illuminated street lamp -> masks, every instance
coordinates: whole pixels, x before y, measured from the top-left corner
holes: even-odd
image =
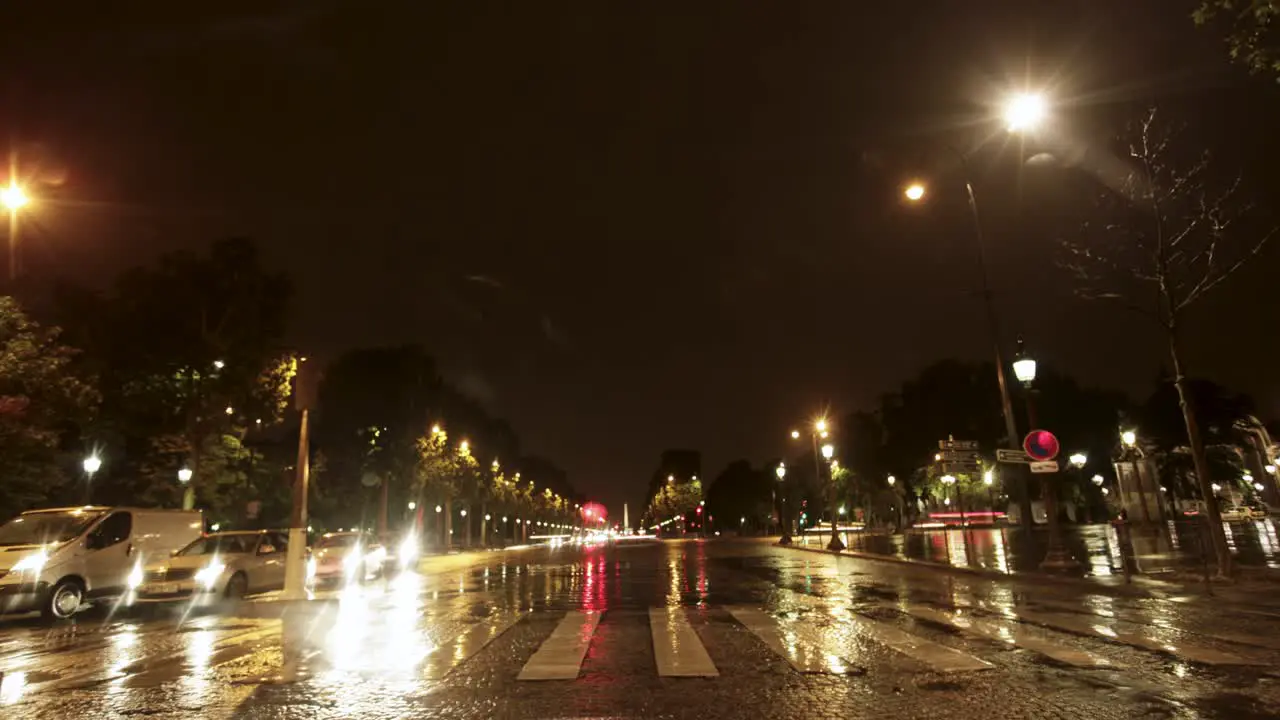
[[[1047,102],[1041,94],[1035,93],[1019,93],[1006,100],[1002,114],[1008,130],[1017,133],[1023,133],[1034,130],[1043,122],[1047,115]]]
[[[0,201],[8,211],[12,213],[17,211],[26,206],[29,202],[29,198],[21,187],[11,182],[10,185],[0,190]]]
[[[1031,386],[1035,379],[1037,371],[1037,363],[1022,347],[1021,340],[1019,340],[1019,350],[1012,365],[1016,378],[1027,387]]]
[[[102,461],[96,453],[93,453],[83,459],[82,463],[82,467],[86,475],[86,482],[84,498],[84,502],[86,505],[90,504],[91,491],[93,476],[101,469]]]
[[[903,192],[905,197],[912,202],[920,201],[924,196],[926,192],[926,188],[923,184],[916,182],[908,185]]]
[[[1121,438],[1122,444],[1128,448],[1134,448],[1136,445],[1137,436],[1135,430],[1125,430],[1121,432]]]

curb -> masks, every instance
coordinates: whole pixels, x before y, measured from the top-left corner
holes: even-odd
[[[1136,587],[1132,585],[1108,585],[1089,580],[1038,573],[1005,573],[980,568],[964,567],[934,562],[848,550],[834,551],[823,548],[812,548],[794,545],[784,545],[773,543],[775,547],[856,559],[885,562],[931,570],[1009,581],[1024,581],[1045,582],[1067,586],[1092,589],[1101,592],[1112,592],[1121,595],[1143,597],[1157,597],[1150,588]],[[1179,585],[1160,583],[1166,586],[1160,589],[1172,591],[1183,591]],[[1159,582],[1146,579],[1135,581],[1147,585]]]

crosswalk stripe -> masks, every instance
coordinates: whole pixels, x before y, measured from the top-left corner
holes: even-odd
[[[683,608],[679,607],[649,608],[650,626],[658,672],[661,677],[717,677],[719,673],[698,636],[690,624]]]
[[[1072,614],[1086,613],[1090,616],[1098,615],[1139,625],[1160,625],[1148,613],[1121,608],[1108,609],[1100,613],[1095,609],[1064,602],[1036,599],[1032,604],[1055,612],[1062,611]],[[1260,634],[1248,635],[1226,632],[1209,632],[1198,630],[1185,631],[1191,634],[1233,644],[1246,645],[1280,651],[1280,639]]]
[[[1059,614],[1034,612],[1018,609],[1015,616],[1022,621],[1063,630],[1081,635],[1096,637],[1157,652],[1164,653],[1206,665],[1263,665],[1262,661],[1245,658],[1211,648],[1170,641],[1164,641],[1122,629],[1109,619],[1099,618],[1088,620]]]
[[[837,656],[823,652],[817,639],[803,625],[791,624],[783,628],[776,617],[757,609],[743,606],[730,606],[726,608],[734,618],[768,646],[774,652],[783,658],[796,670],[803,673],[847,673],[848,664]]]
[[[517,623],[526,615],[528,611],[516,611],[495,616],[485,621],[478,623],[449,642],[437,648],[428,655],[424,664],[424,678],[429,679],[440,679],[449,674],[453,669],[473,656]]]
[[[1098,655],[1065,647],[1046,638],[1036,636],[1026,628],[978,618],[974,616],[911,605],[901,611],[913,617],[958,629],[965,633],[1024,648],[1071,666],[1085,668],[1110,667],[1110,661]]]
[[[993,667],[990,663],[946,646],[929,641],[901,630],[891,625],[879,622],[866,617],[855,614],[850,616],[854,625],[860,633],[879,643],[916,660],[939,672],[946,673],[985,670]]]
[[[596,628],[602,616],[597,612],[569,611],[550,635],[523,667],[517,679],[522,681],[533,680],[567,680],[576,679]]]

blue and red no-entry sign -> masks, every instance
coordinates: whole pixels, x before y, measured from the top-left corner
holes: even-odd
[[[1060,451],[1060,445],[1058,440],[1051,432],[1044,430],[1033,430],[1024,438],[1023,449],[1032,460],[1039,461],[1046,461],[1054,459]]]

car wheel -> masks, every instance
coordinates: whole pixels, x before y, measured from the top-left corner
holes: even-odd
[[[238,600],[244,597],[248,590],[247,577],[244,573],[238,572],[231,577],[228,582],[224,592],[224,598],[228,600]]]
[[[60,620],[70,618],[79,610],[84,598],[84,588],[78,580],[72,579],[65,579],[58,582],[51,590],[42,608],[42,613],[46,619]]]

